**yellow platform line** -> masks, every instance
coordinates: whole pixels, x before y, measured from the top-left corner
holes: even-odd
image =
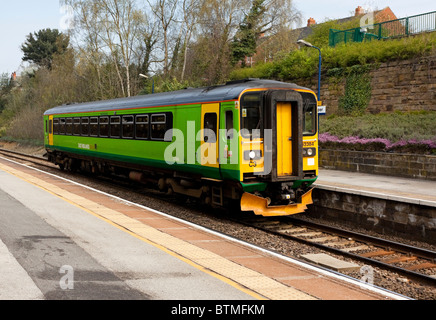
[[[95,216],[162,250],[195,267],[200,270],[209,274],[227,283],[257,299],[286,300],[314,300],[314,297],[268,277],[258,272],[238,264],[209,251],[198,247],[186,241],[182,240],[151,227],[135,219],[99,204],[21,171],[0,163],[0,169],[34,185]]]

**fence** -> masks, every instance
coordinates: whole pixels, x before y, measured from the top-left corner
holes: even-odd
[[[359,42],[388,39],[408,36],[426,32],[436,31],[436,11],[432,12],[389,21],[347,30],[340,30],[330,29],[329,44],[333,47],[340,43]]]

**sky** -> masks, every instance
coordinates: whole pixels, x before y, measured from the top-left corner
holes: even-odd
[[[68,12],[63,11],[58,0],[0,0],[0,74],[5,73],[10,74],[16,70],[19,74],[21,69],[23,53],[20,48],[24,42],[28,34],[47,28],[63,30],[62,29],[68,19]],[[392,0],[388,1],[376,0],[294,0],[294,5],[302,14],[302,26],[306,25],[308,19],[312,17],[318,22],[322,22],[328,19],[332,19],[348,17],[354,14],[354,10],[359,6],[365,8],[382,9],[388,6],[391,8],[398,18],[400,18],[433,11],[436,11],[436,5],[434,0]]]

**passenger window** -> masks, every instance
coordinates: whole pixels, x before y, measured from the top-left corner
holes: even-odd
[[[149,124],[149,120],[148,115],[140,115],[136,116],[136,138],[139,139],[148,139]]]
[[[99,133],[100,137],[108,137],[109,135],[109,117],[105,116],[101,116],[99,120]]]
[[[79,135],[81,134],[80,119],[81,118],[74,118],[73,121],[73,134],[75,135]]]
[[[90,136],[98,136],[98,118],[96,117],[91,117],[90,120]]]
[[[130,116],[123,116],[122,121],[122,127],[123,125],[122,134],[123,138],[133,138],[134,128],[134,117],[129,115]]]
[[[65,120],[66,119],[63,118],[59,119],[59,124],[60,122],[59,129],[59,133],[61,134],[65,134]]]
[[[84,136],[88,136],[89,134],[89,118],[81,118],[81,135]]]
[[[55,134],[59,134],[59,119],[53,119],[53,133]]]
[[[226,133],[227,139],[233,139],[233,128],[234,130],[233,121],[233,111],[229,110],[225,112],[226,129]]]
[[[164,138],[166,130],[166,114],[157,114],[151,116],[151,138],[153,139],[160,140],[164,140]]]
[[[206,113],[204,116],[204,142],[210,143],[214,143],[216,142],[217,132],[217,114],[215,113]]]
[[[72,118],[67,118],[66,121],[66,134],[68,135],[72,135],[73,131],[73,127],[72,125],[73,121]]]
[[[121,134],[120,116],[112,116],[110,119],[110,137],[115,138],[120,138]]]

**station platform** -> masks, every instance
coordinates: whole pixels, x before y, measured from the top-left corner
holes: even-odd
[[[319,173],[319,177],[315,184],[317,188],[335,191],[343,191],[349,194],[353,194],[408,203],[436,207],[436,181],[388,176],[367,174],[365,173],[331,170],[320,168]]]
[[[167,215],[59,177],[45,173],[0,157],[0,299],[100,299],[189,300],[388,300],[404,298],[375,287],[304,263],[300,261],[274,254],[226,236]]]

